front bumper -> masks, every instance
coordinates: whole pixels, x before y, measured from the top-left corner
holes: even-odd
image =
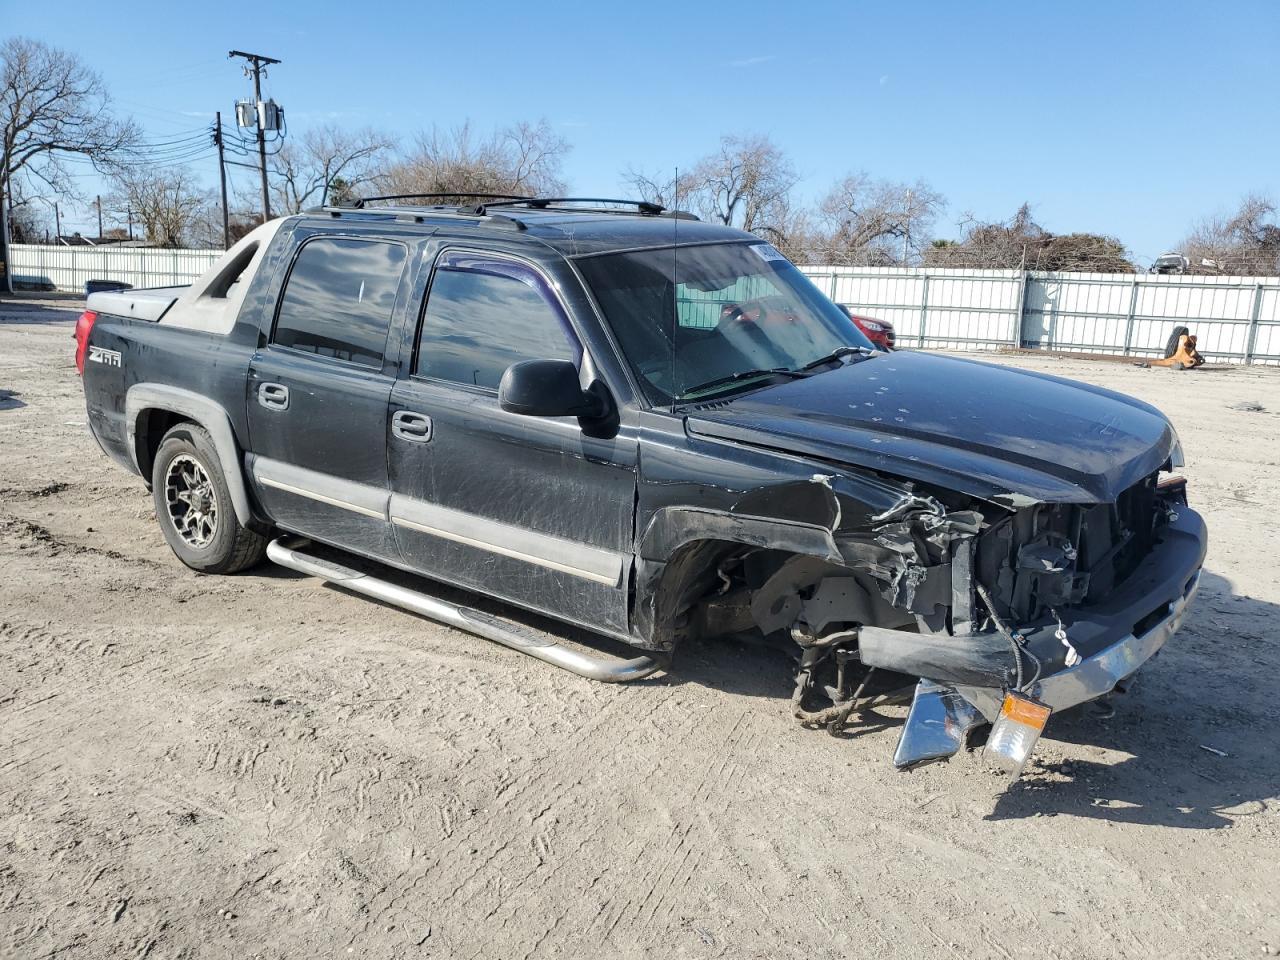
[[[1166,615],[1138,636],[1131,632],[1111,646],[1073,666],[1041,679],[1030,688],[1029,695],[1059,711],[1098,698],[1110,692],[1122,681],[1128,678],[1157,653],[1180,627],[1189,605],[1198,590],[1200,575],[1198,569],[1185,587],[1183,596],[1168,604]]]
[[[1208,538],[1202,518],[1184,506],[1171,524],[1164,541],[1141,571],[1136,573],[1110,598],[1089,611],[1089,617],[1067,626],[1068,637],[1084,658],[1072,667],[1065,666],[1066,647],[1053,635],[1057,623],[1023,631],[1029,646],[1045,664],[1045,674],[1023,691],[1058,711],[1107,695],[1154,656],[1177,631],[1198,588]],[[979,686],[925,673],[919,684],[894,757],[895,766],[905,768],[955,755],[964,745],[971,730],[997,717],[1005,690],[999,687]]]

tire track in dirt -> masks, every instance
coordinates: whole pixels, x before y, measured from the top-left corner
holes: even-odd
[[[38,522],[14,514],[0,513],[0,542],[8,541],[26,547],[37,546],[50,558],[56,558],[65,553],[76,555],[88,554],[98,558],[158,570],[172,568],[148,557],[127,555],[117,550],[77,542],[56,533]]]
[[[706,814],[707,809],[721,809],[729,804],[721,798],[732,796],[741,778],[740,758],[744,741],[749,744],[753,712],[747,709],[734,712],[732,721],[719,737],[709,743],[705,738],[696,743],[696,753],[686,755],[687,764],[696,763],[701,769],[700,777],[689,795],[678,800],[674,809],[665,805],[659,811],[673,818],[673,827],[667,835],[659,859],[655,862],[646,843],[640,862],[647,864],[628,896],[607,905],[592,925],[603,939],[611,941],[620,924],[632,929],[646,929],[669,917],[698,869],[697,851],[718,848],[722,839]],[[690,730],[686,729],[683,736],[668,742],[686,750],[691,746]]]
[[[487,877],[502,877],[522,855],[521,845],[513,845],[511,835],[523,824],[535,822],[555,803],[572,797],[582,778],[570,782],[562,779],[563,772],[590,769],[589,759],[599,756],[599,740],[607,735],[612,722],[611,709],[601,709],[572,730],[567,741],[532,761],[527,761],[512,775],[498,778],[490,800],[497,804],[497,811],[456,823],[445,843],[428,852],[423,862],[388,883],[380,904],[370,904],[370,927],[393,915],[410,896],[418,897],[423,882],[433,887],[432,880],[444,864],[469,862],[467,870],[425,896],[439,909],[464,910],[487,888]],[[517,874],[518,880],[504,891],[505,899],[512,899],[546,870],[536,869]],[[591,841],[586,838],[575,847],[574,855]],[[567,683],[577,686],[581,681],[571,680]],[[615,706],[620,698],[610,697]],[[543,842],[551,844],[550,835]]]

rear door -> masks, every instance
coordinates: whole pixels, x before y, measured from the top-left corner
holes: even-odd
[[[584,364],[583,344],[553,283],[538,265],[498,253],[453,249],[439,254],[420,316],[417,352],[408,373],[393,388],[389,411],[390,516],[404,560],[424,573],[606,632],[626,632],[637,456],[635,433],[624,429],[609,437],[588,436],[575,418],[537,418],[508,413],[499,407],[497,385],[507,366],[520,360],[557,358]]]
[[[283,528],[377,557],[397,557],[388,519],[386,412],[398,356],[387,356],[388,333],[399,298],[409,252],[404,244],[382,239],[320,235],[303,240],[287,272],[267,341],[251,359],[246,400],[251,450],[249,469],[257,493],[270,516]]]

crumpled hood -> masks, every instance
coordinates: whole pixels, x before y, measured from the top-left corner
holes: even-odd
[[[994,364],[917,352],[896,352],[848,364],[837,369],[689,411],[688,432],[859,466],[1012,505],[1032,501],[1087,503],[1112,501],[1125,489],[1163,466],[1176,440],[1166,417],[1149,404],[1102,388]]]

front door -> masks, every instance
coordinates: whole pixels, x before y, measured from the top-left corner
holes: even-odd
[[[497,384],[508,365],[526,359],[557,358],[583,363],[583,349],[565,308],[542,272],[533,265],[498,255],[446,251],[437,259],[420,324],[419,341],[410,375],[402,377],[392,389],[388,420],[392,528],[405,560],[424,573],[615,635],[626,635],[637,451],[635,432],[623,430],[613,437],[586,436],[576,418],[535,418],[504,412],[498,404]]]
[[[250,435],[249,471],[255,490],[270,516],[283,528],[376,557],[398,558],[388,519],[386,413],[397,357],[386,357],[387,338],[408,254],[403,244],[371,239],[316,237],[303,242],[288,273],[269,340],[251,359],[246,400]]]

